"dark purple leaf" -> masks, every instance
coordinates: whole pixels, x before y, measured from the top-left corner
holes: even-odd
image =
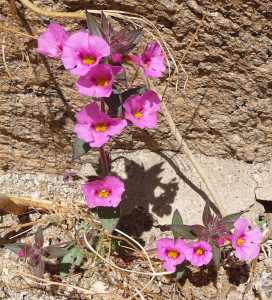
[[[41,247],[43,246],[44,240],[43,235],[42,228],[40,225],[36,233],[35,234],[35,244]]]
[[[202,219],[204,225],[206,226],[208,223],[209,217],[211,214],[210,208],[208,203],[207,202],[204,208]]]
[[[38,263],[34,265],[33,266],[33,271],[34,275],[40,278],[43,278],[44,276],[44,263],[42,259],[40,259]]]
[[[113,86],[111,95],[109,96],[111,97],[104,98],[105,102],[110,109],[118,116],[122,114],[122,102],[121,97],[118,90],[115,86]]]
[[[71,252],[69,251],[68,250],[53,246],[49,246],[44,248],[46,256],[45,254],[45,256],[50,259],[55,258],[63,257],[64,256]]]
[[[64,182],[68,181],[69,177],[76,175],[78,174],[76,173],[71,172],[69,173],[68,173],[63,176],[63,180]]]
[[[224,224],[225,228],[225,232],[226,230],[227,232],[231,230],[234,226],[233,227],[234,222],[225,222]]]
[[[64,71],[67,69],[63,66],[65,65],[62,65],[60,66],[55,70],[60,71]]]
[[[189,226],[194,234],[195,234],[199,237],[203,236],[203,235],[205,231],[205,227],[201,225],[193,225]]]

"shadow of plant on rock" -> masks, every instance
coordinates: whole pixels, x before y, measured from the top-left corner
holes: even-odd
[[[122,211],[128,208],[141,207],[148,211],[150,211],[160,217],[171,214],[172,212],[171,204],[173,203],[178,190],[178,182],[176,182],[176,178],[172,178],[169,182],[163,183],[163,177],[159,175],[164,171],[163,166],[163,162],[157,164],[146,170],[144,166],[137,163],[131,160],[126,160],[126,167],[127,179],[123,180],[126,190],[123,195],[122,206]]]
[[[121,181],[124,182],[126,189],[122,197],[121,207],[121,211],[126,212],[121,218],[118,228],[135,237],[139,237],[143,232],[151,230],[154,221],[153,214],[156,219],[156,216],[162,217],[173,214],[171,204],[173,203],[178,191],[178,182],[175,182],[176,178],[173,178],[169,181],[165,183],[161,174],[164,170],[163,166],[163,162],[157,164],[147,169],[141,164],[139,164],[132,160],[126,159],[126,169],[127,179]]]

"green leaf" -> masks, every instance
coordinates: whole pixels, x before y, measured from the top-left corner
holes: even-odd
[[[86,9],[87,24],[89,35],[96,35],[102,37],[102,35],[99,24]]]
[[[105,15],[103,11],[102,10],[101,17],[101,22],[100,26],[104,33],[107,33],[109,29],[108,21],[107,20]]]
[[[183,222],[182,218],[178,210],[176,209],[173,215],[172,222],[173,225],[180,225],[178,224],[182,225],[183,223]]]
[[[69,253],[62,257],[60,264],[60,276],[63,277],[69,274],[71,268],[74,262],[75,267],[79,267],[84,257],[83,255],[83,251],[79,249],[79,247],[74,245],[73,243],[66,248],[67,251],[71,251]]]
[[[36,233],[35,234],[35,244],[39,245],[41,247],[43,246],[44,240],[43,235],[42,228],[40,225]]]
[[[212,245],[213,260],[215,264],[218,268],[220,261],[221,255],[220,248],[214,244],[212,244]]]
[[[244,213],[242,212],[238,212],[240,213],[236,213],[228,215],[223,218],[223,221],[228,222],[235,222],[238,218],[239,220],[239,217]]]
[[[98,215],[105,229],[106,229],[111,232],[113,232],[117,225],[120,218],[120,208],[119,206],[115,208],[113,207],[98,207]]]
[[[49,247],[45,247],[44,250],[45,250],[47,254],[46,257],[50,259],[55,258],[59,258],[64,256],[68,254],[69,253],[71,252],[66,249],[63,249],[58,247],[52,246],[47,246]]]
[[[133,49],[140,40],[144,33],[142,27],[141,29],[133,30],[128,31],[126,35],[127,38],[129,38],[131,44],[132,44],[130,48],[128,48],[128,51]]]
[[[30,251],[32,247],[31,245],[22,243],[15,243],[13,244],[5,244],[4,246],[11,251],[18,255],[19,255],[20,251],[23,251],[25,254],[25,256],[28,256]]]
[[[179,224],[180,225],[171,225],[171,227],[172,231],[173,231],[183,238],[188,239],[195,239],[197,236],[193,233],[191,227],[187,225],[183,225]]]
[[[122,115],[123,108],[123,104],[126,100],[126,99],[132,95],[138,94],[141,95],[146,89],[146,88],[142,86],[128,90],[127,91],[120,94],[118,90],[114,85],[110,97],[106,98],[104,98],[105,102],[112,111],[119,117],[123,116]]]
[[[180,279],[183,275],[185,271],[185,262],[182,262],[182,263],[176,266],[176,270],[175,273],[172,274],[173,278],[173,281],[176,281]]]
[[[141,86],[136,88],[130,89],[126,91],[121,94],[122,102],[124,103],[128,97],[132,96],[130,95],[134,95],[136,94],[141,95],[145,92],[146,88],[143,86]]]
[[[172,220],[172,224],[175,225],[182,225],[183,223],[182,217],[181,216],[178,210],[176,209],[173,215]],[[179,235],[173,231],[173,235],[175,240],[179,237]]]
[[[76,137],[76,138],[73,144],[73,152],[72,161],[73,161],[85,154],[91,149],[90,144],[86,142]]]

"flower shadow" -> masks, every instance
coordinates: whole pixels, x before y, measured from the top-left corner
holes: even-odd
[[[144,166],[130,160],[126,165],[126,171],[128,178],[123,181],[125,185],[126,189],[125,193],[123,195],[122,205],[123,209],[130,207],[132,208],[137,207],[141,207],[151,212],[160,217],[171,214],[172,212],[171,204],[173,203],[178,190],[178,182],[176,182],[176,178],[172,178],[169,182],[165,183],[163,182],[161,174],[164,170],[163,165],[163,161],[153,166],[146,170]]]
[[[171,205],[174,201],[178,190],[178,184],[175,177],[167,181],[163,177],[164,166],[163,166],[164,162],[157,163],[148,169],[142,164],[126,158],[126,169],[127,179],[121,180],[124,182],[126,189],[122,196],[121,211],[126,211],[125,216],[122,216],[120,226],[123,228],[124,223],[128,223],[125,225],[126,231],[130,230],[133,236],[138,237],[145,231],[149,231],[152,227],[153,221],[156,216],[161,217],[173,214]]]

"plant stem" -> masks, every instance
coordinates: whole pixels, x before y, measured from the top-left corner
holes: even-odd
[[[105,177],[108,175],[109,171],[108,163],[105,151],[103,145],[99,148],[100,150],[100,154],[102,166],[104,178]],[[104,98],[100,98],[100,108],[103,113],[105,113],[105,103]]]
[[[107,159],[106,154],[104,150],[104,147],[102,146],[98,149],[100,149],[100,154],[102,166],[104,178],[105,177],[108,175],[109,171]]]

